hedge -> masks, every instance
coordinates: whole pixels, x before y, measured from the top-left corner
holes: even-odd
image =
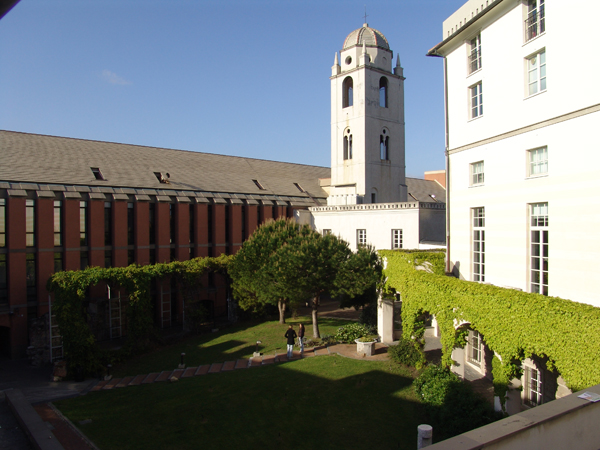
[[[435,315],[441,331],[442,353],[442,364],[448,367],[452,364],[451,354],[456,338],[455,323],[468,322],[472,328],[483,335],[486,345],[500,356],[501,364],[494,364],[494,378],[508,380],[520,374],[520,364],[523,359],[530,356],[547,357],[548,370],[556,369],[562,376],[570,388],[575,391],[600,383],[600,332],[600,308],[564,299],[460,280],[444,274],[444,254],[440,252],[411,252],[384,250],[378,252],[385,261],[386,292],[400,292],[403,303],[402,308],[403,336],[410,339],[418,316],[424,312]],[[432,263],[428,267],[432,272],[414,269],[426,262]]]

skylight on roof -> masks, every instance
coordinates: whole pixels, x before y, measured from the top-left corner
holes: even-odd
[[[90,167],[92,168],[90,168],[96,180],[101,180],[101,181],[105,180],[105,179],[99,168]]]
[[[154,174],[160,183],[170,184],[169,183],[170,174],[168,173],[163,174],[162,172],[154,172]]]
[[[252,181],[254,182],[257,187],[261,190],[266,190],[261,184],[258,180],[254,179]]]
[[[305,193],[306,192],[299,184],[294,182],[295,183],[293,183],[296,188],[301,192]]]

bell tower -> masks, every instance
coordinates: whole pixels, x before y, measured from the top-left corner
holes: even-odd
[[[339,59],[336,51],[331,79],[331,186],[327,205],[347,205],[406,201],[405,168],[404,78],[399,56],[392,72],[393,53],[384,35],[366,24],[349,34],[344,43]]]

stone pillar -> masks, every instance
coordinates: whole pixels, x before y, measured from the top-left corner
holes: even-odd
[[[417,448],[420,449],[432,445],[432,427],[426,424],[422,424],[418,426],[418,443]]]
[[[381,292],[378,299],[377,318],[377,329],[383,343],[392,343],[394,340],[394,298],[382,298]]]

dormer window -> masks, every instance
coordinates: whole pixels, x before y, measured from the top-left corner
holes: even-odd
[[[261,190],[266,190],[258,180],[254,179],[252,180],[257,187]]]
[[[96,180],[101,180],[101,181],[105,180],[105,179],[99,168],[92,168],[94,167],[90,168]]]
[[[160,183],[168,184],[170,183],[169,181],[170,175],[169,173],[155,172],[154,173],[154,174]]]

